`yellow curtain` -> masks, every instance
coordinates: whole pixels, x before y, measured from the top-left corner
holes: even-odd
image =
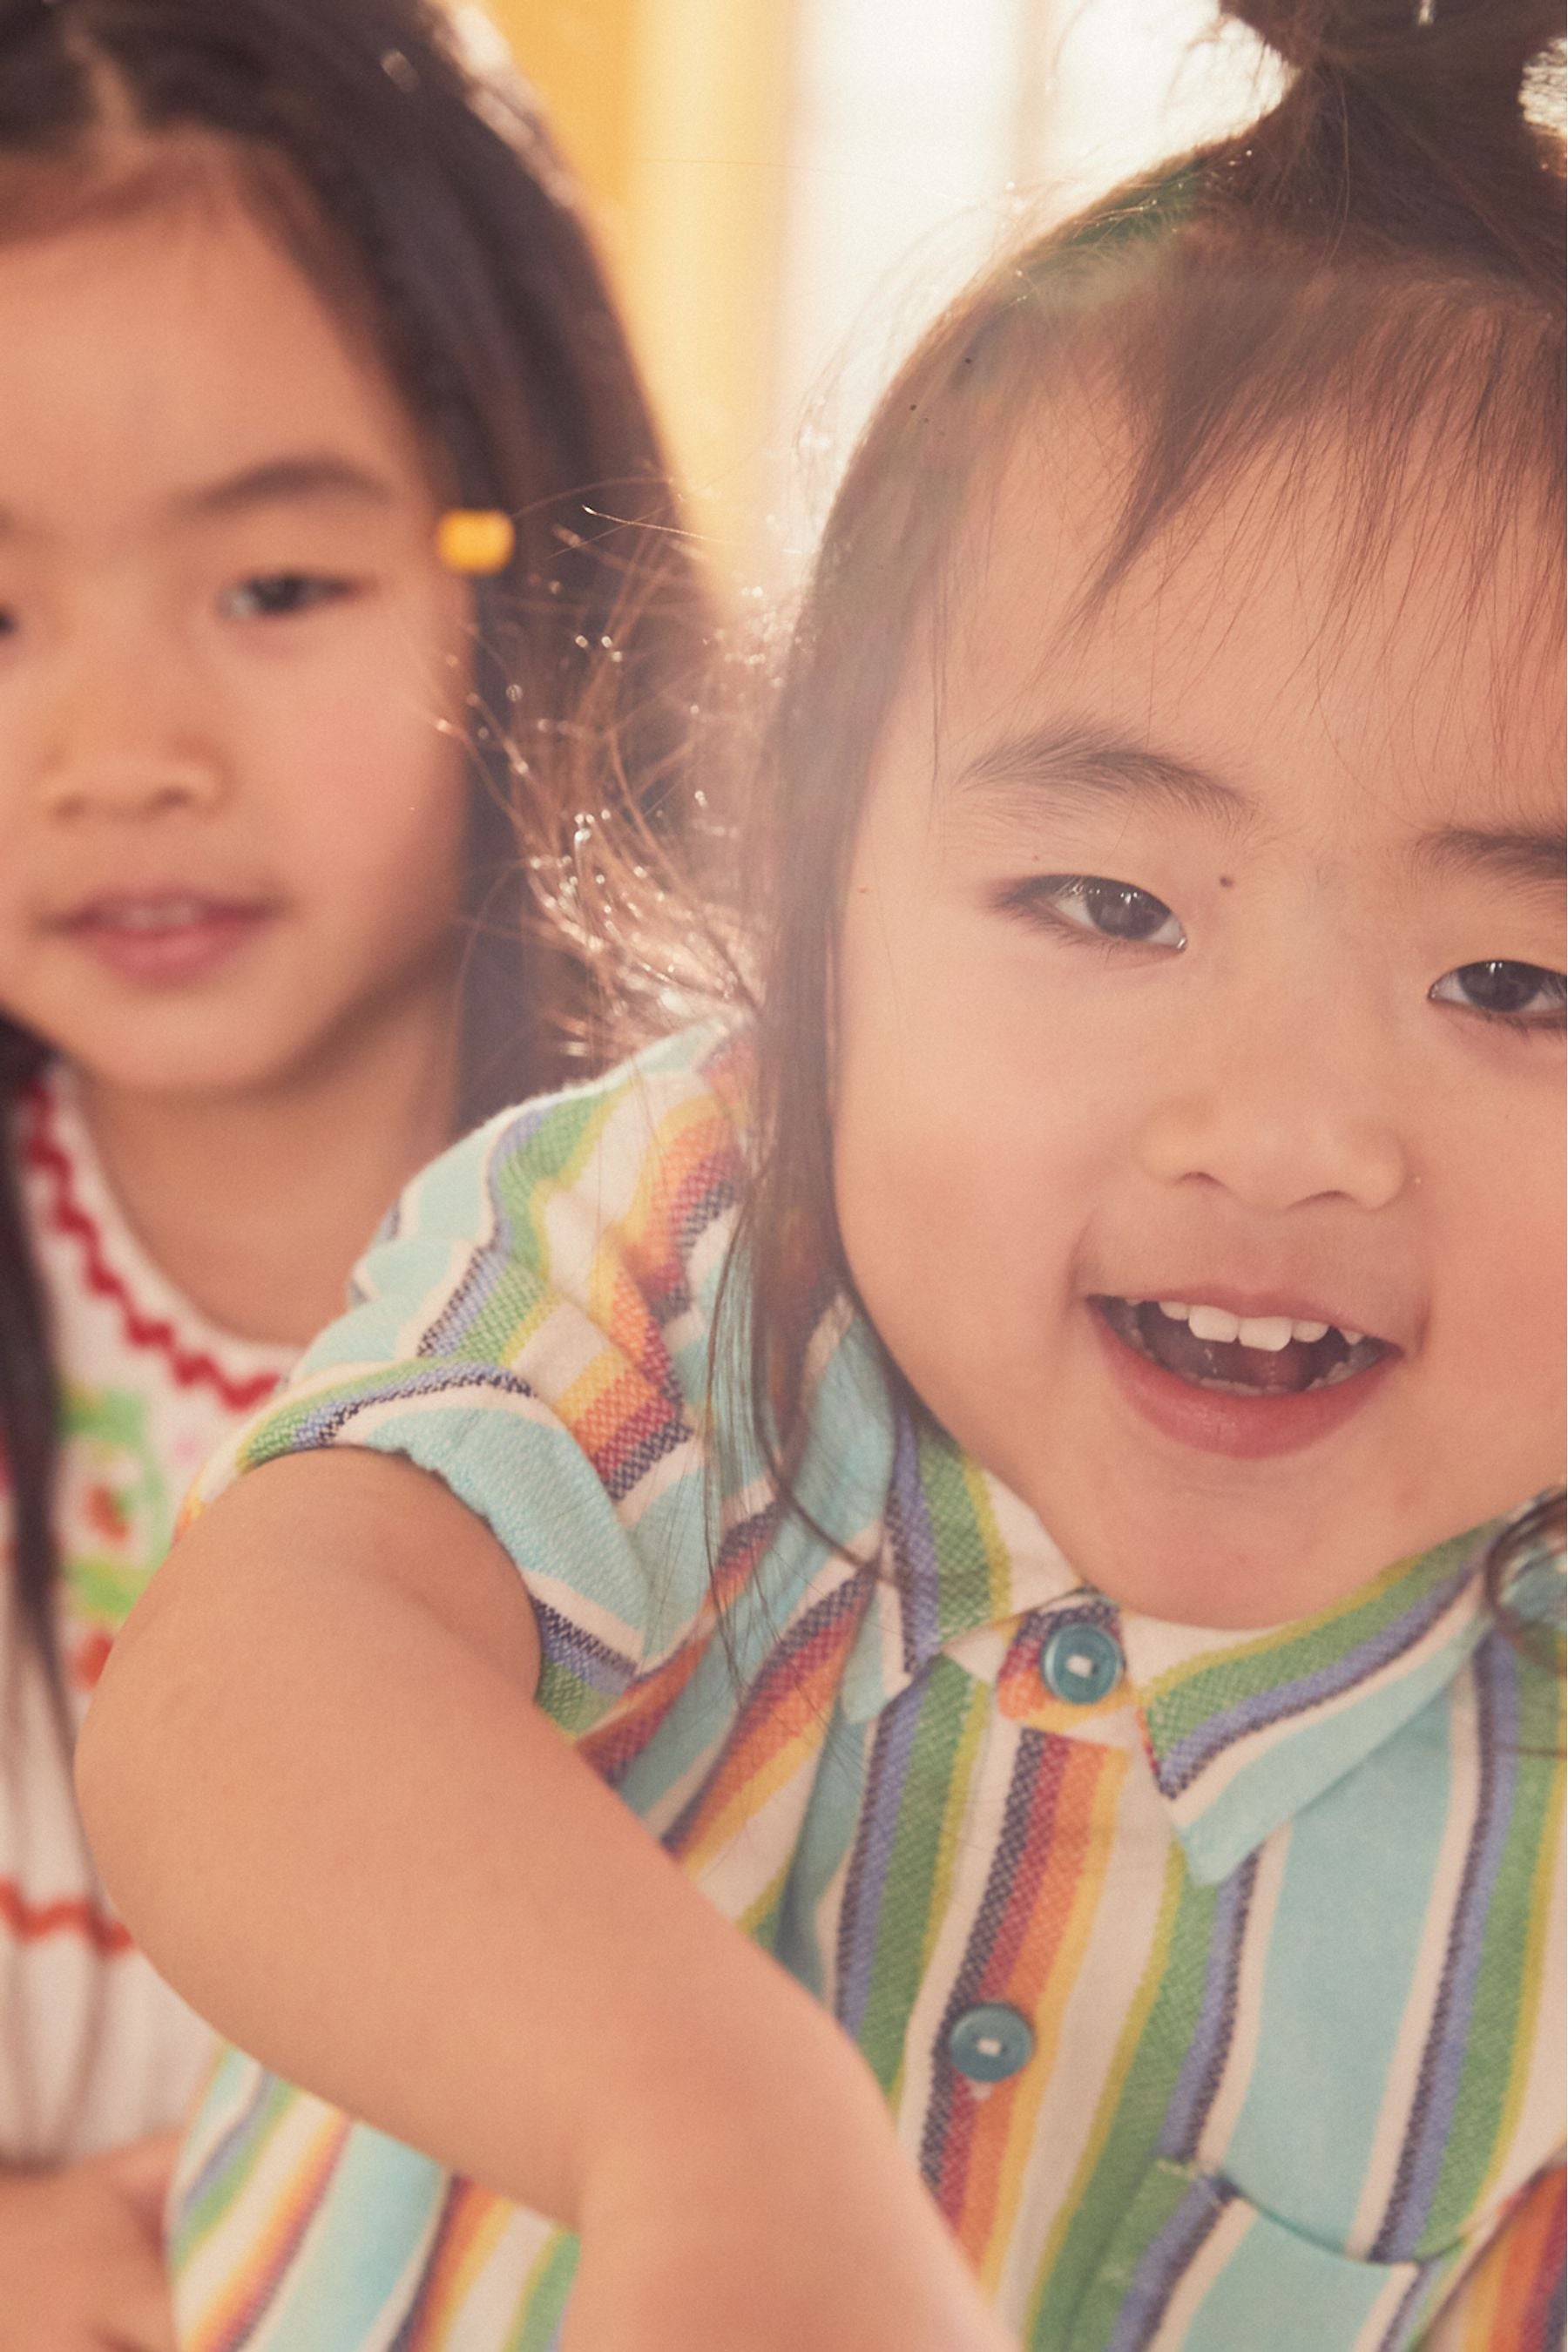
[[[579,177],[690,499],[693,525],[713,538],[720,568],[744,567],[757,541],[756,501],[766,481],[795,0],[489,0],[491,9],[548,110],[567,159]]]

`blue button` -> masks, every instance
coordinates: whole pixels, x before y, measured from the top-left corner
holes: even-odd
[[[1075,1705],[1090,1705],[1103,1698],[1115,1685],[1123,1673],[1123,1660],[1118,1643],[1108,1630],[1090,1620],[1074,1620],[1057,1625],[1041,1646],[1039,1671],[1047,1689],[1058,1698]]]
[[[956,2071],[976,2082],[995,2083],[1018,2073],[1030,2060],[1036,2042],[1032,2027],[1018,2011],[1006,2004],[980,2004],[962,2013],[950,2031],[947,2049]]]

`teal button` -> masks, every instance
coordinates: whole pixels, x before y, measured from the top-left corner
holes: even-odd
[[[1033,2054],[1035,2041],[1033,2030],[1022,2014],[1007,2004],[988,2003],[975,2006],[960,2015],[950,2031],[948,2048],[954,2069],[970,2079],[989,2084],[1005,2079],[1021,2071]]]
[[[1093,1621],[1077,1620],[1058,1624],[1042,1644],[1038,1667],[1043,1682],[1053,1696],[1070,1704],[1090,1705],[1107,1696],[1121,1677],[1124,1663],[1118,1643],[1107,1629]]]

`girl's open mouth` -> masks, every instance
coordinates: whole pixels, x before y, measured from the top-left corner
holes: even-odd
[[[1381,1390],[1384,1372],[1402,1359],[1396,1344],[1308,1318],[1270,1315],[1242,1318],[1211,1305],[1095,1295],[1087,1301],[1118,1387],[1145,1422],[1184,1446],[1237,1458],[1259,1458],[1298,1451],[1343,1425]]]
[[[1280,1316],[1242,1318],[1215,1307],[1101,1296],[1092,1302],[1119,1337],[1141,1354],[1189,1384],[1241,1396],[1275,1397],[1298,1394],[1348,1380],[1369,1369],[1389,1352],[1387,1344],[1373,1337],[1321,1322]]]

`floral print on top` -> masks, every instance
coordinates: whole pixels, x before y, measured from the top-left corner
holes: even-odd
[[[51,1318],[61,1398],[57,1528],[60,1563],[57,1621],[73,1716],[79,1721],[118,1631],[168,1547],[182,1495],[204,1460],[238,1421],[265,1399],[290,1362],[290,1350],[249,1342],[210,1326],[154,1267],[128,1227],[99,1164],[69,1072],[53,1065],[15,1106],[12,1131],[28,1225]],[[43,1678],[9,1608],[0,1614],[0,1685],[5,1709],[0,1760],[0,2164],[65,2163],[179,2121],[211,2055],[211,2034],[136,1951],[104,1895],[82,1837],[66,1752],[57,1733]],[[11,1570],[10,1510],[0,1465],[0,1557]]]

